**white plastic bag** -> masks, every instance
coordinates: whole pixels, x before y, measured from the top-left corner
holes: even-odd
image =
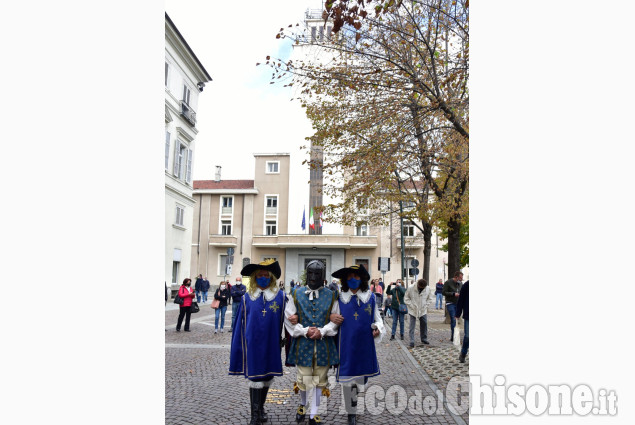
[[[460,330],[457,325],[457,327],[455,327],[453,339],[453,344],[458,347],[462,345],[461,344]]]

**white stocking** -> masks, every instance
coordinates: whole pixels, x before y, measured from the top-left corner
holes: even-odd
[[[301,399],[301,403],[304,406],[306,406],[307,402],[307,398],[306,391],[301,390],[299,391]]]
[[[314,392],[313,403],[312,401],[311,407],[310,418],[313,419],[317,413],[319,406],[320,403],[321,389],[317,387],[314,388]]]

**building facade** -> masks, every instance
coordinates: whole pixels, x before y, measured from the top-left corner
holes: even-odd
[[[167,14],[165,18],[165,283],[175,291],[185,277],[190,277],[190,261],[192,234],[192,222],[194,202],[192,195],[192,164],[195,147],[195,139],[198,132],[196,128],[196,113],[199,95],[206,83],[212,80],[207,72]]]
[[[191,262],[191,275],[204,274],[214,286],[224,279],[235,280],[244,265],[273,258],[279,261],[283,273],[281,278],[288,287],[291,279],[298,280],[310,261],[316,259],[324,262],[329,282],[331,273],[340,268],[353,264],[363,264],[374,278],[382,277],[389,282],[401,277],[401,238],[400,223],[397,215],[388,226],[342,226],[339,234],[309,234],[308,223],[305,233],[289,233],[289,180],[297,177],[290,174],[290,155],[286,153],[272,154],[255,154],[255,180],[221,180],[219,173],[215,180],[194,181],[194,211]],[[415,259],[423,263],[423,237],[413,224],[405,224],[404,229],[404,245],[407,281],[411,282],[416,277],[410,261]],[[444,243],[433,233],[430,278],[431,282],[448,278],[444,265],[448,255],[438,249]],[[379,257],[390,257],[390,270],[383,274],[379,271]],[[228,248],[233,248],[233,263],[228,271]],[[319,220],[315,220],[315,227],[319,226]]]

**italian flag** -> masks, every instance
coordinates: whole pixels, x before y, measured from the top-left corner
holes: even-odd
[[[313,208],[310,209],[309,225],[311,229],[315,229],[315,227],[313,215]]]

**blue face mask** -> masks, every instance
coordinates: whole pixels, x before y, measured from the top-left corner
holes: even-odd
[[[259,287],[263,288],[263,289],[268,287],[270,283],[271,279],[268,277],[258,277],[260,278],[256,278],[256,282]]]
[[[355,289],[359,288],[361,281],[360,279],[349,278],[347,281],[347,283],[350,289]]]

